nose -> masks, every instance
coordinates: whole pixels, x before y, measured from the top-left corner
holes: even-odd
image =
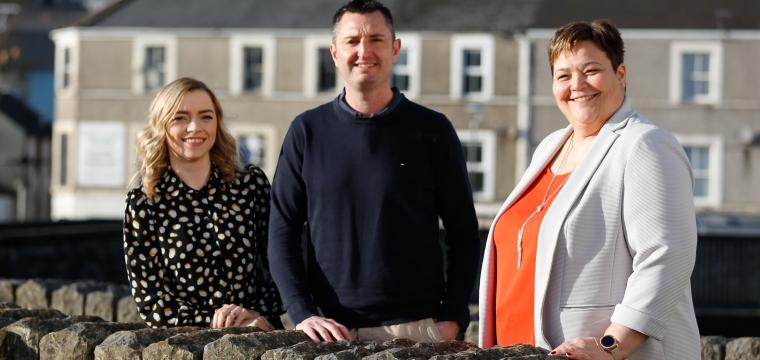
[[[571,89],[573,90],[577,90],[581,89],[585,86],[586,82],[586,78],[585,74],[581,73],[577,73],[572,75],[571,82]]]
[[[362,38],[359,43],[357,47],[357,53],[360,58],[364,57],[364,55],[368,52],[369,44],[369,39],[363,38]]]
[[[200,119],[196,116],[192,116],[189,122],[186,130],[189,134],[190,133],[197,131],[199,127],[199,121]]]

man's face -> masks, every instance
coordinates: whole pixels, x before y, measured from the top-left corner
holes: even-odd
[[[347,87],[358,90],[369,90],[380,87],[390,87],[390,80],[393,66],[396,61],[400,47],[400,41],[392,38],[391,31],[380,11],[364,14],[346,12],[335,26],[334,33],[334,41],[330,45],[330,50],[337,69]]]

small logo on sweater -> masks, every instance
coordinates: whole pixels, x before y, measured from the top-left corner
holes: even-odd
[[[400,164],[401,167],[405,167],[406,165],[406,163],[402,162]]]

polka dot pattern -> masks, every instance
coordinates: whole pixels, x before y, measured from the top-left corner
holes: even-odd
[[[269,273],[266,249],[269,209],[270,186],[264,173],[258,168],[251,165],[238,175],[233,184],[223,182],[217,169],[213,168],[209,181],[203,189],[195,190],[184,184],[169,168],[157,186],[157,201],[149,201],[139,186],[128,193],[124,222],[124,247],[128,278],[141,316],[150,327],[160,327],[187,325],[208,326],[215,310],[225,304],[237,304],[256,311],[271,319],[284,313],[279,295]]]

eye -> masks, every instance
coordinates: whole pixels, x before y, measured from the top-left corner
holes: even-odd
[[[599,73],[602,70],[595,68],[590,68],[592,69],[588,69],[584,72],[588,75],[591,75]]]
[[[559,80],[567,80],[571,77],[567,74],[558,74],[557,76],[556,74],[556,79]]]

